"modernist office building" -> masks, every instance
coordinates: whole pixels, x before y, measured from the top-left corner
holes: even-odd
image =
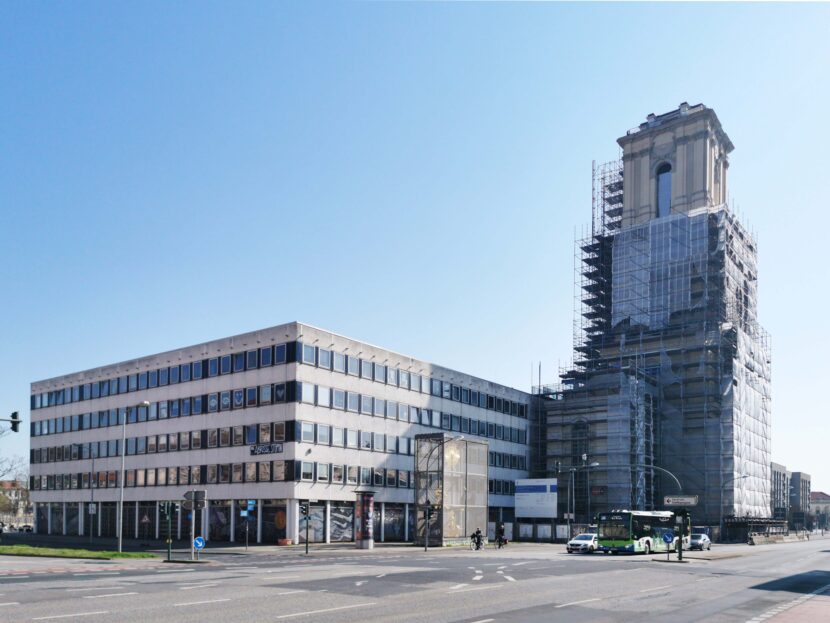
[[[716,525],[725,517],[770,517],[770,358],[767,336],[756,317],[757,249],[753,236],[742,226],[727,204],[728,155],[734,148],[713,109],[685,104],[663,115],[649,115],[647,121],[618,139],[623,158],[595,169],[591,235],[577,243],[577,322],[573,368],[563,374],[561,386],[539,388],[548,432],[536,473],[563,474],[560,501],[574,500],[577,520],[587,520],[587,509],[662,508],[664,496],[680,493],[664,468],[680,479],[683,493],[699,495],[699,503],[693,510],[694,523]],[[564,487],[572,474],[575,487],[569,496]]]
[[[158,501],[179,500],[188,489],[207,491],[207,512],[196,512],[195,532],[215,541],[244,540],[247,528],[251,542],[276,543],[281,539],[303,540],[298,503],[310,500],[310,541],[348,541],[354,539],[356,491],[375,491],[375,538],[381,540],[413,540],[419,511],[414,504],[414,435],[443,432],[488,443],[489,519],[513,521],[513,480],[528,476],[528,394],[297,322],[33,383],[31,387],[31,491],[38,533],[116,536],[122,426],[125,421],[126,450],[124,536],[148,539],[166,536],[166,522],[160,521]],[[179,510],[172,519],[172,536],[186,538],[190,532],[189,514]]]

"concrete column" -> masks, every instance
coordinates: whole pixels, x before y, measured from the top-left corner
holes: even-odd
[[[159,540],[160,536],[160,524],[159,526],[160,514],[159,504],[157,500],[155,507],[155,531],[154,536],[155,540]]]
[[[78,535],[83,537],[85,529],[85,519],[84,506],[83,502],[78,502],[78,511],[79,515],[78,522]]]
[[[326,535],[326,543],[331,543],[331,500],[326,500],[326,523],[325,527]]]
[[[256,542],[261,545],[262,539],[262,518],[263,506],[262,501],[260,498],[257,502],[257,523]]]
[[[139,505],[137,501],[134,504],[134,515],[135,519],[134,536],[135,540],[140,538],[140,525]]]
[[[404,541],[407,542],[409,541],[409,533],[410,529],[409,522],[409,503],[405,503],[404,508]]]
[[[236,500],[231,500],[230,513],[230,542],[233,543],[235,542],[235,530],[236,524],[237,504]]]
[[[381,502],[380,507],[380,542],[385,542],[385,502]]]
[[[292,539],[293,543],[299,543],[299,501],[295,499],[286,499],[286,537]]]
[[[52,534],[52,516],[51,509],[52,503],[50,502],[46,504],[47,508],[47,534]]]

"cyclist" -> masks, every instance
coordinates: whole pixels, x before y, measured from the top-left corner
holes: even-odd
[[[506,545],[505,530],[504,522],[500,522],[497,527],[496,535],[496,539],[498,548],[500,548]]]
[[[471,539],[474,543],[476,551],[482,548],[483,540],[483,536],[480,527],[477,527],[476,531],[471,535]]]

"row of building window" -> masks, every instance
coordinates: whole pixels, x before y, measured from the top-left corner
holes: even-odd
[[[296,481],[411,489],[414,485],[414,475],[409,470],[302,461],[274,461],[133,469],[125,470],[125,488],[141,487],[255,483]],[[30,478],[31,490],[64,490],[118,488],[118,471],[108,471],[36,476]],[[488,481],[488,493],[510,495],[515,494],[515,481],[492,479]]]
[[[488,482],[488,492],[492,494],[515,495],[515,481],[506,480],[490,479]]]
[[[297,356],[300,363],[369,380],[439,397],[522,418],[527,418],[527,405],[466,388],[434,378],[429,378],[407,371],[393,368],[367,360],[298,342]]]
[[[527,444],[526,430],[428,409],[424,409],[367,395],[301,382],[271,384],[231,390],[186,398],[150,403],[149,407],[124,407],[89,413],[71,415],[32,422],[31,435],[35,437],[118,425],[126,419],[128,424],[231,410],[235,410],[296,401],[321,407],[369,415],[522,444]]]
[[[126,452],[128,456],[214,448],[296,441],[334,447],[342,447],[386,453],[410,455],[414,454],[414,439],[405,437],[299,421],[265,423],[126,438]],[[30,450],[30,463],[35,464],[113,457],[120,456],[120,440],[113,439],[85,443],[39,448]],[[526,456],[490,451],[489,466],[526,470]]]
[[[293,362],[296,358],[297,343],[293,342],[248,351],[244,351],[213,358],[191,362],[74,386],[32,395],[31,400],[31,408],[36,409],[117,395],[224,375]]]
[[[359,466],[330,463],[276,460],[256,462],[212,464],[205,465],[130,469],[125,471],[125,487],[171,486],[299,481],[354,485],[366,485],[403,488],[412,488],[415,480],[410,471],[388,468]],[[61,490],[115,488],[119,487],[119,471],[108,471],[71,473],[30,477],[31,490]]]
[[[527,418],[527,405],[442,381],[333,351],[298,342],[292,342],[153,370],[31,395],[31,409],[36,409],[117,395],[251,370],[298,361],[304,364],[385,384],[523,418]]]

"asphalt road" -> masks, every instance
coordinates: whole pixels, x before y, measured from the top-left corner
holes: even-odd
[[[511,544],[506,550],[473,552],[454,548],[425,552],[412,546],[365,551],[344,548],[313,551],[309,558],[296,550],[253,549],[247,554],[231,550],[207,554],[208,563],[190,566],[151,561],[77,561],[0,556],[0,621],[62,621],[187,622],[274,621],[449,622],[480,623],[562,621],[581,623],[652,621],[693,622],[830,621],[830,539],[814,539],[806,542],[752,547],[744,545],[714,546],[711,552],[686,554],[684,563],[666,562],[666,554],[649,556],[567,555],[561,545]]]

